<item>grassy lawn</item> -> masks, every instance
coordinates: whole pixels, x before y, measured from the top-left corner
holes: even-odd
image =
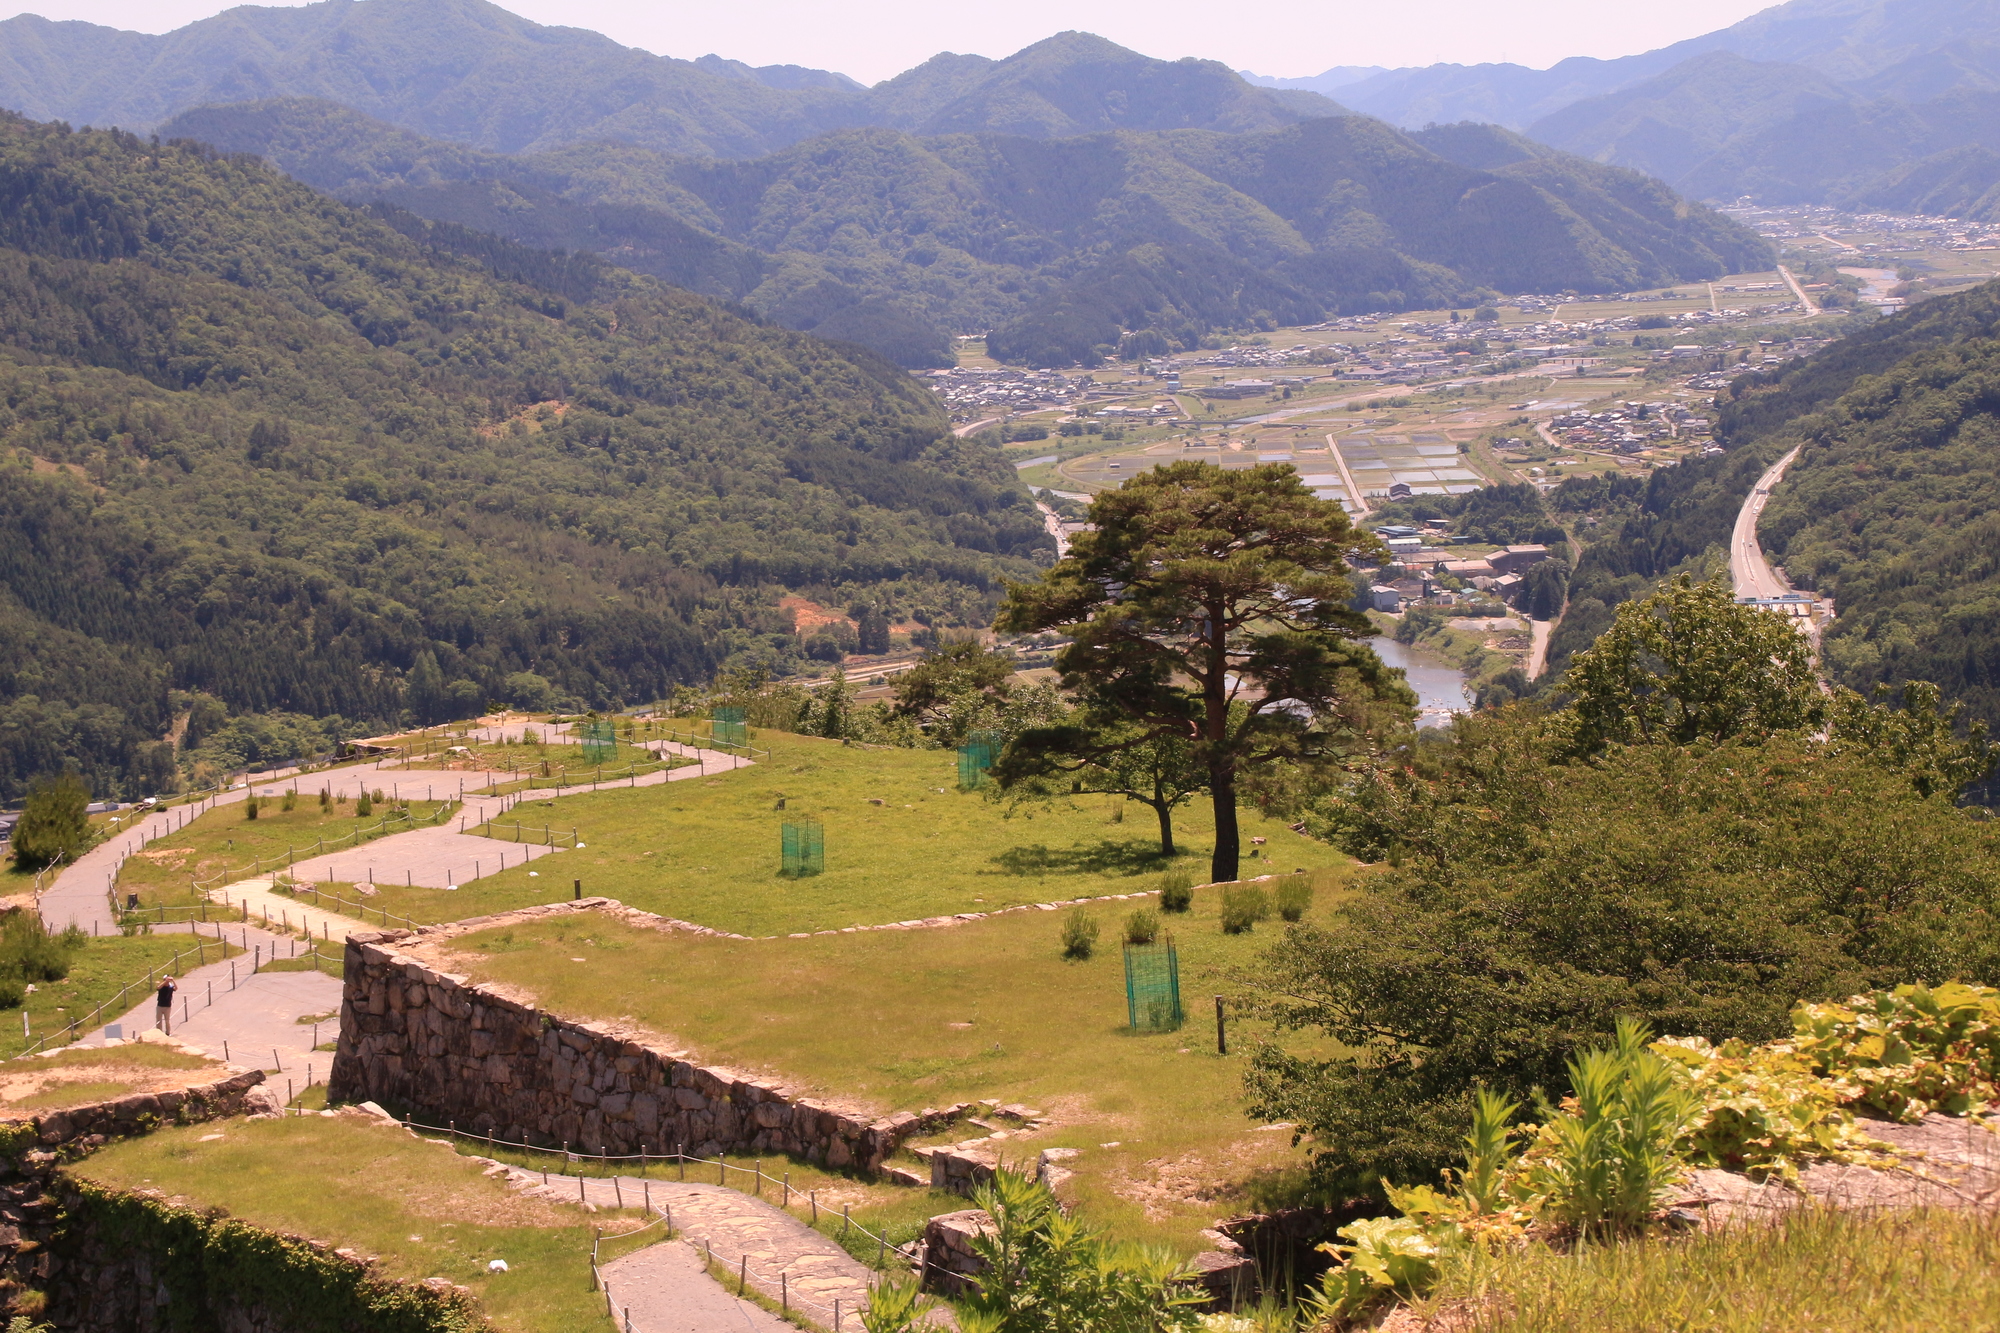
[[[122,906],[128,894],[137,893],[143,907],[184,906],[200,901],[190,886],[195,879],[209,880],[225,872],[232,881],[256,873],[272,874],[281,866],[275,859],[294,849],[301,859],[315,854],[317,846],[351,838],[357,830],[373,830],[396,811],[385,801],[366,817],[355,815],[355,801],[338,801],[322,809],[316,794],[302,788],[293,810],[285,810],[279,797],[262,801],[258,819],[249,819],[245,803],[223,805],[126,859],[115,886]],[[420,825],[451,802],[411,801],[407,811]],[[386,827],[391,833],[409,828],[408,824],[393,821]],[[264,871],[253,872],[253,858],[263,858]]]
[[[2000,1326],[2000,1232],[1986,1213],[1970,1212],[1863,1213],[1806,1210],[1779,1223],[1737,1226],[1680,1240],[1659,1239],[1558,1253],[1541,1246],[1479,1255],[1450,1275],[1429,1306],[1479,1311],[1475,1318],[1448,1319],[1436,1326],[1500,1333],[1563,1333],[1584,1328],[1597,1333],[1760,1333],[1764,1330],[1866,1330],[1870,1333],[1930,1333],[1937,1329],[1992,1330]]]
[[[1296,1162],[1283,1131],[1259,1131],[1241,1112],[1240,1067],[1257,1034],[1252,1023],[1232,1023],[1230,1056],[1216,1054],[1212,995],[1229,989],[1223,970],[1246,963],[1283,928],[1275,919],[1242,936],[1220,932],[1217,894],[1197,890],[1193,912],[1167,919],[1177,944],[1188,1025],[1178,1033],[1135,1035],[1128,1029],[1120,942],[1125,903],[1090,908],[1104,931],[1096,954],[1086,961],[1064,960],[1058,938],[1061,912],[1028,912],[942,930],[897,931],[752,942],[661,935],[586,916],[483,931],[454,942],[465,958],[452,969],[529,989],[553,1013],[633,1021],[722,1064],[767,1071],[831,1097],[864,1100],[884,1112],[992,1098],[1042,1109],[1058,1122],[1042,1134],[999,1145],[1027,1164],[1043,1146],[1078,1147],[1079,1199],[1092,1217],[1128,1235],[1197,1249],[1196,1230],[1238,1208]],[[1339,876],[1328,875],[1307,920],[1333,911]]]
[[[71,955],[70,973],[63,980],[40,982],[23,1007],[29,1018],[32,1035],[24,1041],[19,1028],[21,1009],[0,1013],[0,1052],[14,1054],[73,1021],[79,1021],[130,983],[144,981],[151,971],[166,964],[176,953],[195,950],[198,941],[184,933],[93,938]],[[93,1027],[119,1019],[121,1013],[146,999],[143,988],[135,988],[128,993],[117,1011],[98,1015]],[[199,942],[209,963],[243,951],[230,945],[225,954],[212,938]],[[185,971],[197,964],[193,953],[179,965]]]
[[[754,741],[773,753],[753,767],[654,787],[521,802],[508,819],[577,829],[584,845],[446,892],[383,885],[372,903],[421,921],[449,920],[568,897],[577,878],[586,894],[610,895],[636,907],[738,933],[766,935],[879,923],[1148,888],[1161,868],[1155,816],[1143,806],[1101,796],[1010,810],[1005,804],[957,790],[955,752],[879,749],[763,730]],[[1341,866],[1347,858],[1247,809],[1241,813],[1244,837],[1267,836],[1266,857],[1244,861],[1244,875]],[[821,820],[825,831],[826,873],[799,881],[780,877],[780,824],[802,818]],[[1175,812],[1180,863],[1204,880],[1213,822],[1199,801]]]
[[[571,1333],[612,1328],[600,1295],[591,1290],[589,1263],[593,1225],[620,1232],[642,1222],[636,1212],[595,1214],[528,1198],[480,1175],[480,1165],[396,1129],[346,1115],[178,1127],[112,1144],[72,1167],[76,1173],[111,1187],[154,1188],[203,1206],[218,1207],[251,1224],[303,1235],[380,1257],[384,1275],[408,1280],[442,1276],[471,1288],[495,1326],[511,1333]],[[662,1236],[659,1227],[618,1247],[607,1242],[605,1259]],[[490,1274],[487,1262],[504,1258],[511,1271]]]

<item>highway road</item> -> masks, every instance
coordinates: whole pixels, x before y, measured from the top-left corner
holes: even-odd
[[[1758,521],[1772,490],[1781,480],[1788,466],[1798,455],[1799,449],[1795,448],[1773,464],[1759,479],[1739,510],[1730,543],[1730,570],[1737,597],[1776,597],[1792,591],[1771,569],[1761,549],[1757,534]]]

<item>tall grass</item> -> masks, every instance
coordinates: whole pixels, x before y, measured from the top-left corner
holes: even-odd
[[[1466,1252],[1450,1266],[1427,1308],[1454,1307],[1466,1313],[1448,1325],[1472,1333],[1661,1333],[1764,1333],[1769,1330],[1911,1333],[2000,1329],[2000,1230],[1987,1214],[1937,1211],[1875,1213],[1803,1208],[1776,1222],[1735,1226],[1682,1238],[1581,1245],[1573,1254],[1541,1247]]]

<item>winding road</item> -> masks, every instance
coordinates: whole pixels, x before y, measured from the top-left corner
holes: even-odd
[[[1762,551],[1757,534],[1757,524],[1772,489],[1781,481],[1786,470],[1801,450],[1794,448],[1766,470],[1740,508],[1730,542],[1730,568],[1735,593],[1739,598],[1752,597],[1764,598],[1784,595],[1793,591],[1772,570]]]

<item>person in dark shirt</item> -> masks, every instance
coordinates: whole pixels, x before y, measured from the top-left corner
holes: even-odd
[[[177,988],[174,980],[170,975],[163,978],[157,993],[156,1024],[164,1034],[171,1035],[171,1010]]]

